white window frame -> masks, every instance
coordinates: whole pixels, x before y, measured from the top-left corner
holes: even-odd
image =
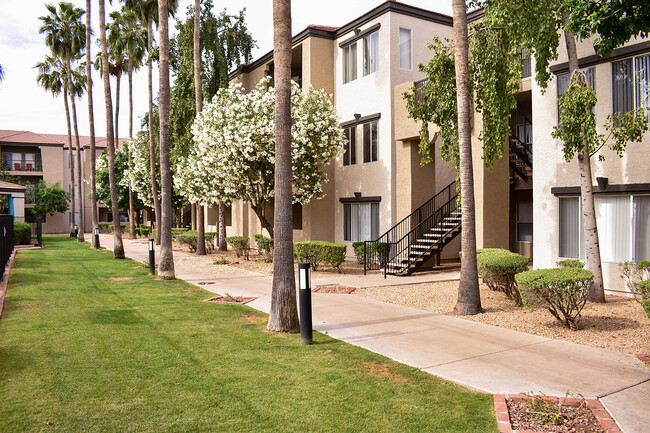
[[[412,30],[407,28],[399,27],[398,32],[398,46],[399,56],[398,60],[399,64],[399,68],[405,70],[413,70],[413,34]],[[403,56],[403,44],[406,41],[402,41],[402,32],[408,32],[408,66],[402,64]]]

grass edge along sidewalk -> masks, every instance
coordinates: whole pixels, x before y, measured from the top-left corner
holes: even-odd
[[[104,432],[145,431],[388,431],[497,432],[491,395],[477,393],[376,354],[315,332],[313,346],[300,346],[298,335],[278,335],[265,331],[267,316],[246,306],[201,302],[213,294],[182,281],[156,281],[138,263],[131,260],[114,260],[109,252],[95,251],[66,237],[50,237],[44,250],[21,251],[14,262],[0,332],[0,431],[100,431]]]

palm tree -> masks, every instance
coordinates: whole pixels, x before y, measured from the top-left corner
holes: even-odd
[[[93,85],[91,71],[91,46],[90,42],[91,32],[91,0],[86,0],[86,63],[86,72],[88,99],[90,140],[90,165],[91,186],[92,226],[93,230],[98,227],[98,213],[96,191],[96,148],[95,137],[94,114],[92,89]],[[95,248],[95,236],[91,236],[91,247]]]
[[[110,14],[113,21],[110,27],[108,39],[109,45],[119,47],[119,51],[123,53],[127,60],[127,71],[129,86],[129,138],[133,138],[133,72],[141,67],[143,62],[146,50],[147,38],[147,33],[139,21],[135,12],[127,8],[123,7],[121,11],[115,11]],[[131,236],[135,238],[135,224],[134,195],[131,186],[129,186],[129,210],[130,232]],[[118,90],[116,105],[116,136],[119,137],[118,133],[117,118],[119,103],[119,92]],[[129,168],[131,168],[132,160],[131,150],[128,151],[128,161]],[[116,88],[119,89],[119,77]]]
[[[157,0],[125,0],[126,7],[135,12],[141,22],[147,26],[148,79],[149,99],[149,109],[148,118],[150,150],[150,166],[151,172],[152,194],[154,205],[154,211],[157,230],[156,240],[156,244],[160,245],[161,241],[161,232],[160,228],[161,216],[160,200],[158,194],[158,186],[155,161],[156,159],[156,144],[154,134],[153,86],[152,82],[153,40],[153,23],[158,21],[159,7]],[[177,4],[177,0],[167,0],[167,9],[171,15],[176,10]]]
[[[194,54],[194,75],[196,111],[197,115],[202,111],[202,94],[200,44],[200,0],[195,0],[194,9],[194,44],[193,48]],[[206,255],[205,244],[204,209],[201,203],[196,204],[197,216],[197,225],[198,233],[197,246],[196,255]]]
[[[54,5],[45,5],[50,14],[39,18],[44,22],[38,32],[46,35],[45,41],[55,55],[65,59],[66,65],[66,70],[71,71],[71,59],[84,49],[85,43],[86,26],[81,22],[81,18],[85,12],[83,9],[77,8],[71,3],[65,2],[60,2],[58,12]],[[71,96],[72,117],[77,151],[77,177],[79,193],[73,195],[73,204],[76,198],[79,209],[79,224],[81,228],[78,233],[78,241],[84,241],[84,211],[82,203],[83,193],[81,178],[81,163],[76,111],[76,105],[74,101],[74,90],[72,80],[67,80],[68,91]],[[71,220],[71,234],[74,229],[74,218]],[[74,174],[70,174],[74,186]],[[71,168],[74,163],[70,162]],[[73,217],[75,214],[73,209]]]
[[[106,34],[105,13],[104,0],[99,0],[99,12],[100,34],[104,89],[105,100],[106,104],[107,144],[107,151],[109,171],[109,179],[111,199],[112,204],[111,209],[113,217],[114,246],[113,251],[115,258],[120,259],[125,258],[124,249],[122,240],[120,223],[116,180],[115,173],[115,149],[114,142],[112,101],[110,88],[109,65],[108,52]]]
[[[169,34],[168,21],[169,13],[167,0],[160,0],[158,4],[159,10],[159,100],[160,132],[159,136],[160,150],[161,196],[161,221],[159,227],[161,242],[161,254],[159,264],[159,277],[163,279],[174,279],[175,275],[173,258],[171,229],[173,217],[172,200],[172,181],[169,152],[169,123],[170,101],[169,54]]]
[[[460,162],[462,229],[462,252],[460,281],[456,308],[459,315],[472,315],[480,313],[482,309],[480,299],[476,254],[475,209],[471,140],[469,75],[468,69],[468,37],[466,7],[465,0],[453,0],[453,23],[456,77],[457,83],[458,127]]]
[[[292,198],[291,124],[290,101],[291,62],[292,54],[291,21],[291,0],[274,0],[273,5],[275,82],[275,136],[276,140],[275,159],[275,191],[274,218],[275,242],[273,262],[274,268],[272,291],[272,301],[268,329],[281,332],[297,332],[299,325],[296,302],[295,281],[293,255]]]

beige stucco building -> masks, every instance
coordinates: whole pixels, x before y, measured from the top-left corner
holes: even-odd
[[[61,187],[72,193],[72,189],[70,185],[68,135],[43,134],[26,131],[0,130],[0,152],[2,156],[3,169],[10,175],[21,179],[21,183],[26,185],[37,184],[39,180],[43,179],[50,184],[59,183]],[[69,233],[70,223],[72,219],[72,212],[68,211],[62,214],[47,215],[43,227],[43,233],[50,234]],[[80,135],[82,179],[90,179],[90,137]],[[86,232],[92,232],[91,202],[88,198],[90,187],[86,182],[82,182],[82,192],[75,188],[75,195],[83,197],[85,221],[84,228]],[[111,214],[103,203],[98,204],[100,222],[108,222]],[[25,200],[25,222],[35,223],[31,209],[35,204]],[[101,155],[106,148],[106,138],[96,137],[96,150],[97,156]],[[75,223],[79,225],[79,211],[76,209]],[[76,155],[76,147],[73,136],[73,155]],[[73,164],[76,169],[76,156]]]
[[[293,37],[293,80],[329,92],[349,142],[346,154],[325,168],[330,181],[325,185],[325,197],[294,209],[294,236],[296,240],[326,240],[350,244],[354,241],[377,239],[403,220],[421,221],[412,213],[455,180],[456,173],[440,159],[435,124],[429,127],[434,162],[421,167],[418,151],[420,125],[409,119],[403,93],[419,85],[424,76],[416,66],[431,58],[427,45],[434,36],[452,39],[452,18],[389,0],[340,28],[311,26]],[[559,142],[550,136],[558,121],[557,99],[567,84],[566,53],[560,41],[560,58],[551,64],[552,79],[545,93],[531,77],[531,62],[522,51],[523,76],[517,96],[518,104],[510,119],[511,134],[504,145],[504,155],[490,170],[483,165],[480,136],[482,117],[475,112],[472,119],[472,135],[478,248],[501,247],[532,257],[534,268],[552,267],[559,258],[585,257],[579,214],[579,177],[576,161],[565,163]],[[605,149],[606,162],[592,161],[605,282],[608,289],[623,289],[616,263],[626,260],[650,259],[650,156],[646,149],[650,138],[647,133],[643,144],[631,144],[622,158]],[[595,55],[591,40],[579,43],[580,67],[592,68],[587,72],[598,96],[597,125],[604,125],[608,114],[650,104],[650,41],[636,38],[603,59]],[[253,235],[262,231],[256,217],[246,204],[234,203],[227,216],[229,234]],[[271,52],[230,75],[248,90],[266,75],[274,75]],[[444,247],[442,258],[458,258],[459,237]],[[208,210],[208,230],[216,230],[216,209]],[[470,23],[482,17],[481,10],[468,13]]]

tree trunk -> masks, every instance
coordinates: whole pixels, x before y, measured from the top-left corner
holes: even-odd
[[[605,299],[600,250],[593,192],[591,163],[587,144],[585,141],[582,152],[581,150],[577,155],[580,177],[582,211],[584,230],[586,254],[586,266],[594,275],[594,283],[590,288],[588,295],[588,300],[592,302],[604,303]],[[567,51],[569,62],[569,73],[572,75],[578,68],[578,59],[576,42],[574,34],[566,29],[564,32]],[[565,23],[569,20],[566,14],[563,18]]]
[[[72,116],[76,147],[76,171],[75,175],[76,181],[76,185],[78,189],[77,204],[79,215],[79,219],[77,239],[80,243],[84,241],[84,205],[82,183],[81,160],[80,154],[81,150],[78,131],[76,111],[76,104],[74,100],[74,95],[70,98],[71,100]],[[68,70],[70,70],[71,65],[68,63]],[[73,200],[75,195],[73,191]]]
[[[113,217],[114,237],[113,253],[115,259],[121,259],[125,258],[124,249],[122,240],[119,213],[117,188],[114,163],[115,155],[114,137],[113,112],[109,77],[105,19],[104,0],[99,0],[99,18],[100,30],[101,52],[105,99],[106,103],[107,145],[108,166],[111,201],[111,209]]]
[[[275,232],[273,265],[274,268],[271,307],[268,325],[269,330],[283,332],[298,332],[299,328],[296,300],[296,294],[293,253],[292,204],[292,188],[290,88],[292,49],[291,26],[291,0],[273,0],[275,84],[275,136],[276,140],[275,157],[275,183],[274,228]]]
[[[262,229],[266,229],[268,231],[271,238],[274,239],[274,227],[269,221],[264,212],[264,205],[256,206],[251,203],[251,209],[254,211],[258,218]],[[276,190],[277,192],[277,187]],[[275,215],[274,218],[275,220]]]
[[[455,62],[457,89],[458,121],[460,164],[462,227],[462,249],[460,281],[456,308],[459,315],[474,315],[482,311],[478,278],[476,250],[475,210],[471,138],[469,77],[468,68],[468,41],[466,5],[464,0],[453,0],[453,21]]]
[[[152,62],[149,58],[148,65],[148,80],[149,102],[149,111],[148,116],[150,148],[150,161],[151,177],[152,193],[154,208],[156,235],[156,244],[161,245],[161,230],[160,226],[161,218],[161,207],[158,195],[158,184],[156,174],[156,146],[154,132],[153,98],[152,67]],[[149,9],[148,16],[148,53],[151,57],[153,38],[153,12]]]
[[[159,0],[158,6],[159,26],[159,82],[160,86],[159,93],[160,135],[159,137],[160,150],[161,196],[161,220],[159,232],[161,243],[161,255],[159,263],[159,277],[163,279],[175,279],[175,274],[172,247],[171,225],[173,216],[172,203],[172,180],[170,166],[169,143],[170,86],[169,75],[169,61],[168,6],[167,0]]]
[[[96,181],[95,176],[96,151],[93,100],[92,91],[93,84],[91,73],[91,53],[90,48],[91,40],[90,36],[91,32],[91,0],[86,0],[86,58],[87,92],[89,115],[90,143],[90,167],[91,189],[92,223],[92,231],[98,227],[98,212],[96,194]],[[91,247],[95,249],[95,236],[91,232]]]
[[[202,108],[202,96],[201,73],[200,40],[200,0],[195,0],[194,5],[194,41],[193,45],[194,63],[195,104],[197,114],[201,112]],[[196,255],[206,255],[205,242],[204,206],[200,203],[196,203],[196,223],[198,232],[197,241],[197,246]]]
[[[70,190],[72,195],[70,208],[71,212],[70,229],[70,236],[75,237],[74,225],[75,227],[75,214],[76,212],[74,196],[74,160],[72,142],[72,134],[68,98],[68,86],[64,84],[64,99],[67,124],[68,137],[69,159]]]
[[[226,237],[225,216],[225,206],[223,203],[219,203],[218,208],[219,215],[218,216],[218,249],[221,251],[226,251],[227,249]]]
[[[133,61],[132,56],[129,56],[128,63],[129,101],[129,139],[133,138],[133,92],[132,94],[133,86]],[[135,238],[135,234],[136,218],[134,206],[134,196],[131,183],[130,181],[128,190],[129,196],[129,230],[131,238]],[[129,147],[128,154],[128,167],[130,171],[132,168],[132,153]]]
[[[119,148],[119,132],[118,128],[119,122],[119,114],[120,100],[121,78],[121,70],[119,67],[116,76],[116,85],[115,108],[115,145],[116,149]]]

